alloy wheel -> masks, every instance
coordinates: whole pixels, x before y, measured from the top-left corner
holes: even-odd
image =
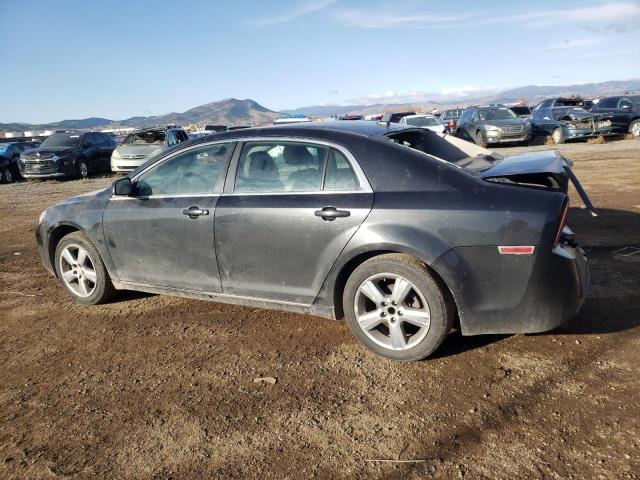
[[[88,252],[83,246],[76,244],[70,244],[61,251],[59,259],[59,265],[62,278],[65,284],[73,293],[79,297],[90,297],[94,292],[97,285],[97,276],[94,263]]]
[[[640,121],[638,121],[634,123],[631,130],[632,135],[636,137],[640,136]]]
[[[367,278],[358,288],[354,302],[354,310],[358,325],[369,338],[382,347],[393,350],[407,350],[419,344],[428,333],[430,325],[430,312],[428,304],[424,296],[416,286],[398,274],[382,273]]]

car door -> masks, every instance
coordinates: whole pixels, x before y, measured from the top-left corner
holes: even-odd
[[[373,203],[373,193],[353,156],[342,147],[311,140],[307,141],[287,139],[256,140],[246,141],[234,159],[228,175],[224,193],[219,200],[215,219],[216,247],[223,292],[228,294],[310,305],[315,298],[331,267],[344,247],[360,226],[370,211]]]
[[[541,108],[536,110],[535,110],[530,120],[532,127],[532,134],[534,138],[541,137],[545,137],[551,134],[558,124],[553,118],[551,109],[545,108]]]
[[[634,106],[630,100],[626,98],[621,98],[618,103],[616,108],[613,114],[612,122],[615,130],[620,132],[624,132],[628,131],[630,121],[633,115]]]
[[[115,196],[110,199],[103,215],[103,225],[106,242],[120,281],[141,285],[159,286],[173,289],[216,293],[221,291],[214,245],[214,214],[230,158],[236,143],[226,141],[188,147],[154,163],[133,178],[133,194],[127,197]]]
[[[600,100],[592,109],[592,112],[607,116],[611,119],[614,130],[616,131],[627,130],[622,126],[620,124],[620,115],[618,109],[618,104],[620,100],[620,97],[611,97]]]

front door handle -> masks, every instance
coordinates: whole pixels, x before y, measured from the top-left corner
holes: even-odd
[[[182,211],[183,215],[186,215],[190,217],[188,218],[194,219],[199,218],[197,217],[207,215],[209,214],[209,210],[205,209],[201,209],[197,206],[193,206],[188,209]]]
[[[323,208],[320,210],[315,211],[315,216],[321,217],[324,221],[332,221],[340,217],[350,217],[350,211],[344,210],[339,210],[334,207],[328,207]]]

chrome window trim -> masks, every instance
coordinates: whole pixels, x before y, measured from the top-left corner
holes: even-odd
[[[112,195],[109,200],[143,200],[152,199],[175,198],[209,198],[218,197],[222,195],[218,193],[205,193],[203,194],[162,194],[145,196],[141,196],[133,197],[135,196]]]
[[[270,195],[295,195],[304,194],[308,195],[329,194],[360,193],[374,193],[364,172],[354,156],[348,149],[341,145],[328,141],[306,137],[286,136],[268,137],[248,137],[235,139],[239,142],[242,142],[242,150],[247,143],[260,142],[269,142],[273,143],[282,142],[305,143],[314,144],[336,149],[343,154],[357,178],[359,186],[357,189],[343,190],[327,190],[295,191],[235,192],[222,193],[223,196]],[[234,173],[237,176],[237,165]],[[234,180],[234,189],[235,187],[235,178]]]

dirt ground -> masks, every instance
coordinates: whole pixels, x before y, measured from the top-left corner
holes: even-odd
[[[539,335],[462,337],[454,332],[434,358],[411,364],[394,363],[368,353],[351,337],[344,322],[173,297],[122,293],[110,304],[90,308],[74,304],[41,265],[33,234],[40,211],[62,198],[107,186],[112,178],[60,182],[54,181],[0,185],[0,478],[199,479],[203,478],[512,479],[613,479],[640,478],[640,255],[626,257],[611,253],[625,246],[640,246],[640,141],[622,140],[601,145],[572,144],[560,146],[600,212],[596,219],[587,215],[574,191],[569,222],[589,257],[592,279],[590,294],[580,314],[562,329]],[[275,376],[277,384],[255,384],[255,376]],[[504,153],[553,147],[500,149]],[[375,462],[371,460],[414,460],[409,463]]]

